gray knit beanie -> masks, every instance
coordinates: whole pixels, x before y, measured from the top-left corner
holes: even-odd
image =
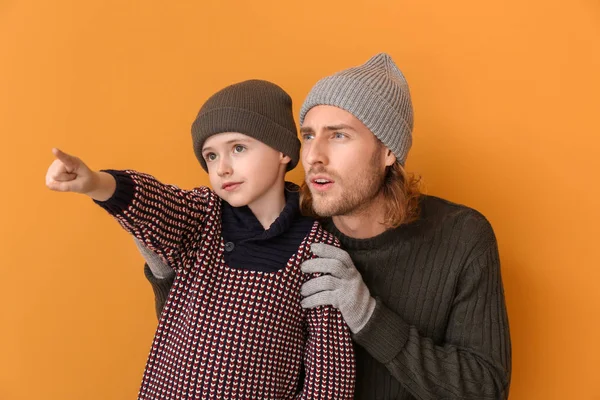
[[[261,80],[248,80],[228,86],[211,96],[201,108],[192,126],[192,138],[195,153],[204,170],[208,171],[206,163],[202,155],[202,147],[207,138],[218,133],[231,132],[238,132],[254,138],[290,157],[291,161],[286,169],[291,170],[297,165],[299,158],[300,142],[297,136],[297,130],[293,114],[291,97],[281,88],[273,83]]]
[[[404,165],[412,143],[413,113],[408,84],[404,76],[388,54],[380,53],[368,60],[365,64],[345,70],[324,78],[317,82],[308,95],[300,110],[300,124],[302,125],[307,112],[312,108],[318,105],[331,105],[342,109],[352,114],[364,124],[379,140],[393,152],[400,164]]]

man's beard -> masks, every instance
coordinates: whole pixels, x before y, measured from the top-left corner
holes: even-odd
[[[366,169],[361,170],[361,174],[346,181],[342,181],[338,175],[327,171],[325,168],[319,168],[311,169],[310,174],[327,173],[335,181],[334,185],[338,185],[341,190],[339,194],[335,198],[329,193],[322,193],[311,190],[313,211],[319,216],[323,217],[342,216],[358,215],[369,208],[382,191],[385,177],[378,169],[379,161],[377,155],[374,156]]]

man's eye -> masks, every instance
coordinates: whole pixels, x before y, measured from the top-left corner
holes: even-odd
[[[340,132],[336,132],[335,134],[334,132],[334,137],[337,139],[341,139],[346,137],[346,135],[345,134]]]
[[[302,137],[303,141],[305,141],[313,139],[314,136],[311,134],[303,134]]]
[[[237,153],[239,153],[243,152],[246,148],[244,146],[240,145],[236,145],[234,148],[234,152]]]

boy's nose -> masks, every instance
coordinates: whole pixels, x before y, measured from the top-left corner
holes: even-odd
[[[222,176],[226,176],[231,174],[232,172],[231,164],[227,159],[223,158],[219,161],[219,163],[217,169],[217,174],[222,177]]]

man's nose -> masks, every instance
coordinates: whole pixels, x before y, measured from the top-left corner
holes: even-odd
[[[305,141],[302,151],[302,160],[303,164],[308,166],[313,165],[319,163],[324,164],[328,164],[328,146],[327,141],[320,138],[315,138],[306,143]]]

